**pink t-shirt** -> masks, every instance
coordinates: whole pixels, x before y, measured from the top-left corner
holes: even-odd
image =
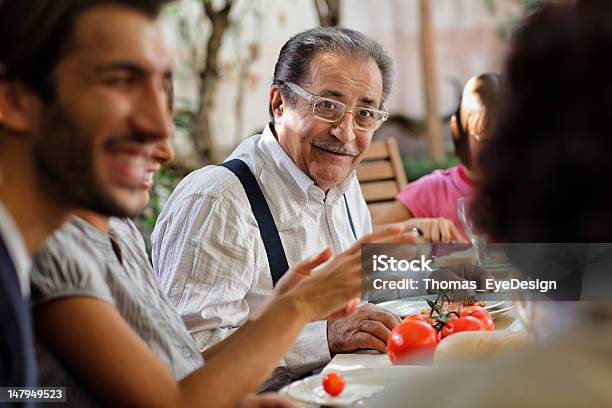
[[[462,165],[459,165],[445,170],[436,170],[429,174],[407,185],[396,197],[412,214],[414,218],[433,217],[442,217],[452,220],[460,233],[467,239],[465,232],[459,220],[457,210],[457,198],[468,196],[473,196],[475,192],[475,181],[469,178]]]

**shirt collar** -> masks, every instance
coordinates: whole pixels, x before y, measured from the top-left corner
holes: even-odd
[[[0,235],[3,239],[16,270],[20,284],[23,296],[25,297],[29,296],[30,290],[29,273],[31,264],[31,260],[20,232],[7,210],[0,201]]]
[[[284,150],[278,142],[272,130],[272,125],[268,124],[265,128],[259,141],[258,145],[262,158],[267,165],[272,164],[279,171],[282,178],[289,182],[293,193],[300,198],[310,198],[315,199],[333,204],[348,190],[355,175],[355,171],[351,172],[341,183],[329,190],[326,197],[324,192],[320,188],[315,185],[314,181],[299,168],[288,154]]]

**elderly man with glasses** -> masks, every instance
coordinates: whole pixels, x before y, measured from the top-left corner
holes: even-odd
[[[378,43],[356,31],[340,28],[315,28],[293,36],[281,49],[269,95],[269,109],[272,120],[262,133],[245,140],[222,165],[202,168],[184,179],[170,197],[157,222],[153,236],[153,264],[163,287],[178,310],[191,333],[202,349],[209,348],[241,326],[271,293],[277,280],[294,263],[329,246],[337,255],[372,229],[370,216],[354,172],[370,144],[373,134],[387,118],[383,103],[390,91],[392,79],[391,60]],[[373,305],[365,305],[350,319],[315,322],[306,327],[293,347],[280,364],[266,388],[276,388],[327,363],[333,353],[350,352],[362,348],[384,352],[388,334],[399,322],[397,317]]]

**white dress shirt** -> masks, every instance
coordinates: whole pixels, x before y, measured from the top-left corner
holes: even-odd
[[[30,291],[30,283],[29,276],[31,261],[21,234],[5,207],[0,203],[0,235],[3,239],[17,272],[22,294],[24,298],[29,297]]]
[[[208,166],[194,172],[181,181],[167,202],[158,219],[152,237],[153,265],[162,286],[182,317],[188,329],[203,350],[211,346],[230,334],[246,321],[251,313],[260,306],[274,289],[265,249],[256,221],[240,181],[226,167]],[[329,246],[337,255],[355,243],[343,197],[345,193],[357,237],[372,231],[371,218],[354,172],[326,194],[304,173],[300,170],[279,144],[268,125],[262,134],[254,136],[241,143],[228,159],[239,158],[246,163],[255,176],[270,208],[281,238],[289,267]],[[285,355],[273,377],[279,385],[324,365],[330,360],[325,320],[307,324],[290,351]]]

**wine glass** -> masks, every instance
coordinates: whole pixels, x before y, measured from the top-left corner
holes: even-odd
[[[487,239],[486,234],[476,230],[472,217],[471,212],[473,197],[461,197],[457,199],[457,206],[458,216],[467,236],[475,250],[476,254],[476,265],[484,266],[486,262],[487,252]]]

